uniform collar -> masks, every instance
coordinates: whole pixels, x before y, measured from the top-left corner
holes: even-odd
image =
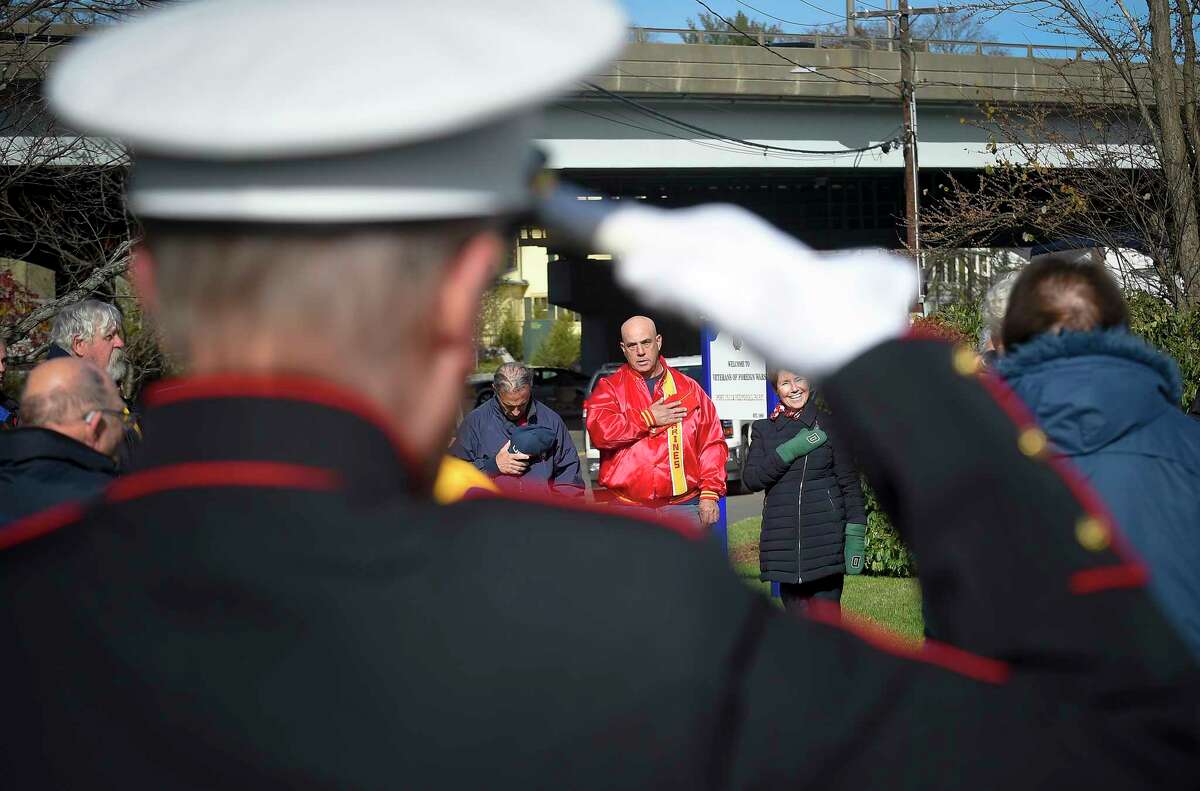
[[[355,393],[321,379],[293,376],[218,375],[168,381],[154,386],[146,393],[143,426],[145,439],[132,468],[133,473],[207,463],[295,465],[327,473],[352,500],[369,505],[413,489],[420,468],[402,438],[395,436],[382,413]]]

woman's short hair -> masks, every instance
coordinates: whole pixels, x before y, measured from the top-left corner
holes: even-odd
[[[788,369],[776,368],[772,369],[768,369],[766,374],[767,380],[771,385],[773,387],[777,387],[778,385],[780,375],[784,372],[793,373],[797,378],[805,381],[809,381],[808,377],[802,374],[797,373]]]
[[[1128,309],[1122,293],[1114,280],[1104,268],[1086,259],[1069,258],[1061,255],[1038,256],[1023,270],[1013,287],[1003,325],[1003,340],[1005,347],[1011,348],[1049,331],[1086,331],[1124,326],[1128,324]]]

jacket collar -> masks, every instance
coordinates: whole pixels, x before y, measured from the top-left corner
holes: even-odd
[[[421,469],[401,438],[394,435],[382,413],[359,396],[335,384],[320,379],[289,376],[218,375],[163,382],[152,387],[143,399],[147,407],[142,422],[145,439],[132,468],[133,473],[200,463],[254,463],[301,466],[326,472],[351,499],[368,505],[414,489]]]
[[[1175,361],[1139,337],[1122,328],[1087,332],[1045,333],[1015,348],[1009,353],[999,358],[995,370],[1003,379],[1011,379],[1033,371],[1044,365],[1069,358],[1087,357],[1112,358],[1140,364],[1161,379],[1168,398],[1176,404],[1182,399],[1182,380],[1179,368]]]
[[[115,475],[117,470],[115,461],[70,437],[53,430],[37,427],[25,427],[0,432],[0,466],[15,464],[36,460],[57,461],[73,465],[82,469]]]
[[[1179,409],[1181,381],[1176,363],[1141,339],[1121,329],[1081,333],[1045,334],[1013,349],[999,360],[995,370],[1026,403],[1060,452],[1070,455],[1091,454],[1154,422],[1162,413]]]
[[[777,418],[784,420],[783,426],[787,421],[796,420],[808,427],[812,427],[817,416],[817,411],[814,394],[810,391],[809,398],[799,412],[794,418],[788,415],[786,411],[781,411],[777,416],[773,415],[772,420],[778,422]]]
[[[498,419],[516,428],[517,424],[510,421],[501,409],[498,398],[494,395],[488,402],[494,418]],[[526,422],[530,425],[537,425],[539,409],[541,406],[537,399],[531,397],[526,416]]]
[[[664,359],[660,358],[660,363],[662,368],[662,372],[659,376],[655,388],[656,397],[661,392],[667,373],[671,373],[677,389],[681,387],[681,376],[670,366],[666,363]],[[636,382],[641,390],[649,395],[648,391],[645,385],[645,378],[626,363],[618,370],[632,381]]]
[[[816,422],[818,415],[818,411],[815,392],[810,390],[809,398],[801,409],[798,420],[807,427],[811,428]]]

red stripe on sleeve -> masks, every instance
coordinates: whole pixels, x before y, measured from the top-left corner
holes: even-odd
[[[86,510],[81,503],[71,502],[58,505],[12,522],[0,529],[0,550],[35,539],[60,529],[79,520]]]
[[[1069,589],[1073,594],[1084,595],[1106,590],[1116,589],[1139,588],[1146,584],[1148,576],[1145,566],[1135,563],[1090,569],[1074,572],[1069,579]]]
[[[164,491],[191,488],[218,487],[245,487],[286,488],[316,491],[331,491],[341,487],[341,477],[336,473],[328,469],[273,462],[229,461],[225,462],[201,462],[185,463],[137,472],[118,479],[107,488],[106,499],[110,502],[122,502]]]
[[[1008,680],[1011,672],[1009,665],[1002,661],[971,653],[947,644],[928,640],[920,647],[915,647],[895,633],[861,621],[848,621],[843,619],[841,608],[833,603],[819,600],[811,600],[806,610],[808,619],[849,632],[876,649],[901,658],[933,665],[983,683],[1002,684]]]

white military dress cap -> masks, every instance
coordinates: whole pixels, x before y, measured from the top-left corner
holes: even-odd
[[[135,159],[128,193],[132,210],[143,217],[166,220],[331,223],[411,221],[492,215],[525,208],[529,198],[530,141],[540,106],[613,58],[625,40],[625,19],[609,0],[435,0],[431,2],[396,0],[197,0],[150,13],[74,44],[47,80],[47,96],[56,112],[78,131],[112,137],[129,146]]]

